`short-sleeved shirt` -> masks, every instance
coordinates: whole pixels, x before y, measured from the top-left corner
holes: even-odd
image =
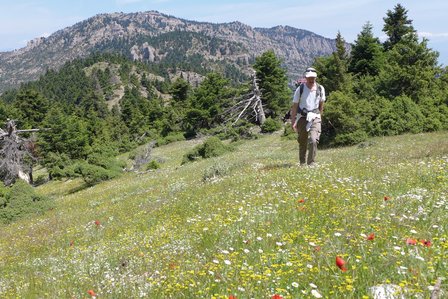
[[[315,84],[312,90],[309,89],[306,84],[304,84],[303,91],[301,96],[299,100],[300,90],[300,86],[296,88],[293,98],[293,103],[298,103],[299,105],[299,109],[303,110],[305,108],[309,111],[315,110],[315,109],[319,108],[319,103],[321,102],[325,102],[326,99],[325,94],[325,90],[323,86],[321,84],[321,94],[320,99],[316,97],[317,88],[317,84]]]

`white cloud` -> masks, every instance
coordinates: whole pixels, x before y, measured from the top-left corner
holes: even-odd
[[[424,32],[418,32],[418,34],[420,37],[433,38],[448,38],[448,33],[440,33]]]

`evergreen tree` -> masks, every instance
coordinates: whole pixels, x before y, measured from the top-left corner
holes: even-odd
[[[348,57],[346,52],[345,41],[339,31],[336,37],[336,51],[332,53],[332,55],[328,57],[317,58],[315,62],[315,66],[318,71],[319,75],[318,79],[319,83],[325,86],[326,92],[329,94],[334,91],[339,90],[350,90],[351,86],[351,81],[350,76],[348,72]]]
[[[125,93],[120,103],[121,107],[122,118],[130,130],[130,131],[136,138],[147,132],[150,126],[148,119],[149,114],[150,110],[150,105],[148,99],[144,98],[139,92],[137,88],[134,87],[130,89],[128,88],[125,89]]]
[[[221,75],[217,73],[213,72],[207,75],[205,79],[201,82],[200,86],[194,91],[193,96],[191,100],[191,106],[201,110],[205,110],[206,114],[209,119],[209,124],[211,124],[216,118],[231,101],[230,99],[234,96],[234,91],[230,85],[230,80],[225,78]]]
[[[285,111],[289,108],[290,104],[291,92],[288,86],[288,81],[285,69],[281,67],[281,60],[276,57],[275,53],[271,50],[270,50],[257,57],[254,66],[254,67],[258,81],[259,87],[262,93],[261,97],[265,110],[266,117],[274,118],[284,114]]]
[[[374,37],[372,30],[374,29],[371,23],[367,22],[363,27],[361,33],[357,37],[351,50],[351,58],[349,66],[349,71],[354,74],[359,75],[369,75],[374,76],[378,74],[383,64],[383,53],[382,46],[378,38]]]
[[[415,31],[412,25],[412,20],[408,19],[407,14],[408,11],[400,4],[396,4],[393,11],[389,10],[387,12],[387,17],[383,18],[384,22],[383,32],[385,32],[388,38],[384,43],[385,49],[389,50],[395,46],[402,38],[408,34],[415,34]]]
[[[38,142],[41,156],[46,157],[51,152],[58,154],[65,154],[71,159],[82,159],[87,156],[89,143],[89,136],[86,124],[80,117],[73,115],[66,116],[60,106],[55,106],[51,108],[43,122],[43,126],[51,130],[40,132]]]
[[[419,102],[419,99],[430,95],[436,87],[436,75],[439,71],[437,64],[438,53],[428,48],[426,39],[419,43],[417,34],[413,33],[405,36],[390,50],[386,52],[386,62],[379,76],[378,82],[380,95],[384,96],[391,99],[401,95],[407,95],[412,98],[415,102]]]
[[[175,80],[171,86],[170,91],[169,91],[172,96],[172,100],[175,102],[183,102],[187,101],[188,98],[191,90],[191,85],[184,79],[180,77]]]
[[[20,125],[20,128],[25,129],[36,128],[40,126],[42,122],[46,115],[49,105],[49,101],[34,89],[26,89],[20,91],[17,95],[13,105],[19,115],[15,115]]]

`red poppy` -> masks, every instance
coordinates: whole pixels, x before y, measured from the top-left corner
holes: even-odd
[[[346,263],[341,257],[337,256],[336,257],[336,263],[337,267],[339,267],[343,272],[347,271],[347,267],[346,269],[345,264]]]
[[[315,245],[314,250],[318,252],[319,250],[320,252],[321,248],[320,246],[316,246]]]
[[[227,298],[230,299],[237,299],[237,297],[233,295],[231,295]]]
[[[95,297],[96,297],[96,293],[92,290],[88,290],[87,292],[90,296]]]
[[[304,203],[305,201],[305,199],[301,198],[303,199],[299,199],[298,202],[299,203]]]
[[[384,196],[384,201],[386,201],[390,200],[390,197],[388,196]]]
[[[274,294],[271,298],[272,299],[283,299],[283,297],[282,296],[278,294]]]
[[[369,240],[374,240],[375,236],[375,234],[374,233],[370,233],[367,237],[366,239]]]
[[[417,244],[417,240],[415,239],[410,238],[406,239],[406,244],[409,245],[415,245]]]
[[[432,244],[430,240],[421,240],[421,242],[420,240],[421,244],[427,247],[430,247]]]
[[[95,222],[94,222],[97,227],[101,225],[99,224],[101,224],[99,220],[95,220]]]

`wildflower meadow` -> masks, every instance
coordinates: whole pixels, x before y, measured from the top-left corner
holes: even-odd
[[[239,143],[234,150],[219,157],[181,164],[183,155],[199,141],[182,141],[156,148],[152,154],[161,162],[159,169],[138,173],[128,173],[119,178],[87,188],[78,180],[52,182],[38,187],[37,192],[55,199],[55,206],[49,211],[0,227],[0,298],[282,298],[380,298],[382,292],[390,291],[395,298],[429,298],[436,293],[441,298],[448,295],[448,132],[375,138],[354,147],[318,150],[317,165],[309,167],[298,166],[298,143],[294,140],[285,140],[277,133]]]

